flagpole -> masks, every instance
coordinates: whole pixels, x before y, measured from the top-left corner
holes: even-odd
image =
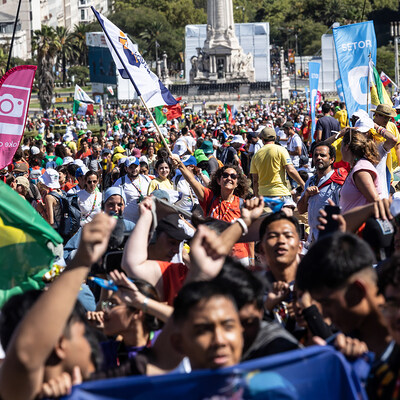
[[[9,69],[10,64],[13,45],[15,37],[16,29],[18,21],[20,11],[21,3],[22,0],[19,0],[16,16],[14,25],[13,30],[9,53],[6,70],[5,72],[7,72]]]
[[[127,74],[136,91],[138,96],[141,100],[143,104],[151,118],[153,123],[155,126],[160,136],[162,141],[168,152],[171,157],[172,153],[163,136],[160,130],[158,125],[155,120],[147,105],[142,96],[129,71],[125,66],[124,62],[121,57],[115,46],[108,33],[103,29],[104,34],[107,36],[109,42],[113,48],[121,63],[124,67]],[[103,27],[99,19],[98,14],[94,7],[92,5],[91,8],[95,15],[95,16],[102,28]]]
[[[367,84],[367,115],[369,112],[369,101],[370,83],[370,78],[371,70],[370,72],[371,64],[371,53],[369,53],[369,62],[368,67]]]

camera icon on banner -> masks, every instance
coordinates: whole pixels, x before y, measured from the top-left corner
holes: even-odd
[[[24,109],[24,100],[22,99],[16,98],[10,94],[5,94],[2,96],[0,96],[0,116],[2,115],[3,116],[14,117],[18,118],[22,116]]]

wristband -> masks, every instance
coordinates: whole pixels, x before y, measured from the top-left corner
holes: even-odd
[[[149,301],[149,297],[145,297],[145,298],[142,303],[142,310],[145,314],[147,311],[147,306]]]
[[[242,228],[243,230],[242,236],[246,235],[248,232],[248,228],[246,224],[242,218],[239,218],[234,221],[237,222],[238,222]]]

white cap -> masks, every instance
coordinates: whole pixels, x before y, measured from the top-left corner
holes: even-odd
[[[236,143],[245,144],[245,142],[242,136],[240,135],[235,135],[232,140],[231,143],[232,144]]]
[[[52,169],[47,169],[45,172],[38,180],[46,186],[52,189],[58,189],[60,188],[59,179],[59,174],[56,170]]]
[[[364,110],[360,109],[358,110],[352,114],[352,118],[354,116],[360,118],[358,119],[363,118],[369,118],[369,116],[367,112]]]
[[[362,117],[358,119],[355,124],[355,129],[360,132],[365,133],[367,133],[369,130],[374,128],[374,123],[372,119],[368,117]]]
[[[127,157],[123,157],[118,160],[118,165],[120,165],[124,163],[125,163],[125,162],[127,159]]]
[[[78,167],[82,167],[85,166],[82,160],[80,159],[75,159],[73,162],[73,164],[78,165]]]
[[[145,162],[148,166],[149,164],[149,162],[147,156],[144,155],[139,158],[139,163],[141,162]]]
[[[178,140],[175,144],[173,149],[172,152],[174,154],[178,154],[176,155],[182,156],[188,149],[188,148],[185,142],[181,140]]]
[[[219,148],[221,145],[219,141],[215,138],[212,139],[213,146],[215,146]]]
[[[63,166],[66,165],[73,163],[74,163],[74,159],[72,157],[68,156],[66,157],[64,157],[63,160],[63,164],[62,164]]]
[[[32,146],[30,150],[30,151],[32,155],[36,155],[40,153],[40,149],[38,147],[34,146]]]

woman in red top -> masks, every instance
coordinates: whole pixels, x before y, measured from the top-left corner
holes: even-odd
[[[248,184],[246,178],[243,174],[238,166],[228,164],[220,168],[213,174],[208,188],[203,186],[183,164],[178,156],[173,156],[173,166],[179,168],[183,176],[191,186],[197,196],[205,216],[224,221],[231,222],[241,217],[241,213],[240,208],[241,202],[240,198],[245,199],[248,193]],[[242,260],[247,264],[249,255],[249,247],[247,243],[236,243],[232,252],[232,256]]]

